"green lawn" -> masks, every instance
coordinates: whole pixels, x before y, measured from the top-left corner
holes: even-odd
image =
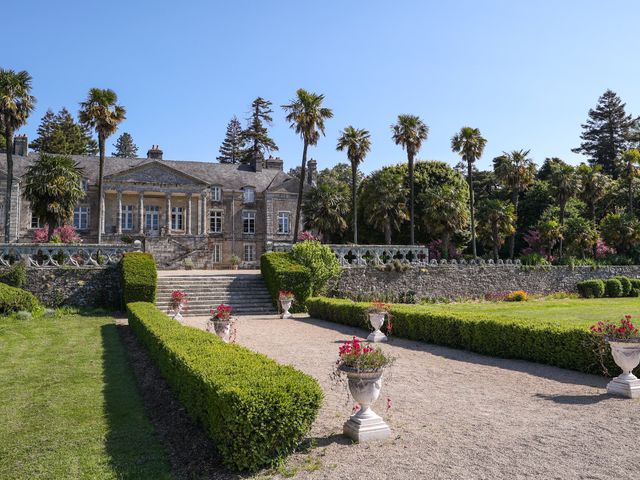
[[[160,479],[171,478],[167,457],[147,418],[112,317],[67,315],[56,318],[41,318],[24,321],[0,317],[0,478],[5,479],[130,479]]]
[[[455,313],[476,314],[499,320],[515,320],[536,321],[566,326],[587,327],[599,321],[612,321],[620,319],[625,313],[640,317],[640,298],[606,298],[602,299],[540,299],[523,302],[491,302],[439,304],[431,305],[424,307],[438,311],[442,311]]]

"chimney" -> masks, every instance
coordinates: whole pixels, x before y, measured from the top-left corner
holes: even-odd
[[[263,167],[264,158],[261,151],[257,151],[252,153],[250,162],[251,166],[255,172],[261,172]]]
[[[310,159],[307,164],[307,176],[306,183],[310,186],[314,186],[316,185],[317,173],[317,161],[313,159]]]
[[[162,160],[163,156],[163,152],[159,147],[158,145],[152,145],[152,147],[148,150],[147,154],[147,158],[150,159],[158,160]]]
[[[267,169],[271,169],[283,171],[283,161],[282,159],[278,157],[274,157],[270,156],[266,161],[266,167]]]
[[[23,134],[24,135],[18,135],[14,137],[13,154],[19,156],[28,156],[28,141],[27,136]]]

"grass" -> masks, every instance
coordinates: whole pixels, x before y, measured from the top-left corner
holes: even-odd
[[[165,451],[146,416],[113,319],[107,316],[84,316],[72,314],[21,321],[11,317],[0,317],[0,450],[0,479],[82,479],[171,479],[170,468]]]
[[[570,327],[587,328],[598,321],[612,321],[619,320],[624,314],[630,314],[636,317],[640,316],[640,298],[627,297],[629,298],[573,299],[548,299],[544,298],[522,302],[474,302],[425,305],[424,308],[434,311],[480,315],[498,320],[515,320],[532,321]]]

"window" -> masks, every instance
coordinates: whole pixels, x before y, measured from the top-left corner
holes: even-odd
[[[218,210],[210,210],[210,224],[209,231],[212,233],[222,233],[222,211]]]
[[[256,213],[253,211],[243,211],[243,234],[255,234],[255,221]]]
[[[290,216],[289,212],[278,212],[278,228],[277,233],[282,234],[286,234],[290,233]]]
[[[217,186],[213,186],[215,187],[211,187],[211,200],[215,202],[217,202],[221,201],[221,187]]]
[[[255,189],[252,187],[244,187],[243,192],[244,190],[244,203],[254,203],[255,201]]]
[[[88,229],[89,225],[89,206],[82,206],[74,208],[73,221],[73,225],[75,229],[80,230],[84,230]]]
[[[253,244],[245,244],[244,247],[244,261],[248,262],[252,262],[255,261],[255,245]]]
[[[151,206],[147,205],[149,206],[145,206],[145,229],[148,231],[159,231],[159,206]]]
[[[80,180],[80,185],[81,189],[85,192],[87,192],[89,188],[89,183],[88,179],[84,179],[84,178]]]
[[[183,207],[172,207],[171,222],[171,226],[172,230],[183,230]]]
[[[31,222],[31,227],[29,228],[36,229],[42,228],[42,226],[39,217],[38,217],[33,214],[32,213]]]
[[[122,227],[123,230],[133,230],[133,205],[122,205],[121,217]]]
[[[215,244],[213,245],[212,256],[212,263],[220,263],[221,261],[221,245],[219,244]]]

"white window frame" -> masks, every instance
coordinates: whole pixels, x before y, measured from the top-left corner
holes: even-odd
[[[171,229],[176,231],[180,231],[184,230],[184,207],[177,206],[172,208],[171,215]]]
[[[277,234],[289,234],[291,230],[291,213],[288,211],[279,211],[277,217]],[[284,219],[286,219],[286,228],[287,229],[283,228],[285,223]],[[284,222],[281,223],[281,218]]]
[[[212,186],[211,189],[211,200],[214,202],[220,202],[222,198],[222,188],[219,186]]]
[[[223,232],[223,211],[216,209],[211,209],[209,217],[209,232],[212,233],[219,234]],[[215,226],[213,222],[214,216],[219,220],[219,225],[216,225],[220,228],[211,228]]]
[[[124,205],[123,203],[121,213],[121,222],[123,230],[133,230],[133,212],[134,208],[133,205]]]
[[[256,203],[255,202],[255,196],[256,194],[255,189],[256,188],[247,186],[243,188],[243,203],[248,204]]]
[[[150,231],[159,231],[160,226],[159,225],[159,214],[160,208],[156,205],[145,205],[145,221],[144,226],[145,230]],[[155,222],[155,228],[153,227]]]
[[[89,206],[79,206],[74,209],[73,218],[73,225],[76,230],[89,230]]]
[[[38,218],[33,212],[31,215],[30,229],[38,229],[43,228],[43,224],[42,226],[39,216]],[[34,222],[35,223],[35,227],[34,224]]]
[[[243,220],[243,234],[250,235],[254,235],[256,231],[256,211],[250,210],[243,210],[242,218]]]
[[[221,263],[222,259],[222,253],[221,244],[219,243],[215,243],[212,247],[212,263],[217,264]]]
[[[256,256],[256,248],[255,244],[251,243],[252,244],[244,244],[244,261],[247,262],[255,262]]]

